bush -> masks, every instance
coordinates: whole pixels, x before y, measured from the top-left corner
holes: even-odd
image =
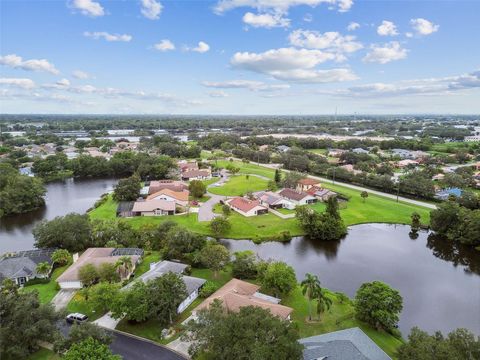
[[[210,281],[207,281],[203,286],[199,293],[199,296],[202,298],[206,298],[213,294],[214,292],[218,290],[219,286],[215,283]]]
[[[50,279],[48,278],[33,278],[35,279],[31,279],[25,283],[25,287],[38,284],[46,284],[50,282]]]

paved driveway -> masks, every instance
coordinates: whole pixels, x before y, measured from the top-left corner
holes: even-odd
[[[213,211],[213,206],[221,200],[225,198],[225,196],[213,194],[208,192],[208,188],[215,184],[222,184],[228,181],[228,173],[224,170],[221,171],[222,177],[216,182],[212,184],[207,187],[207,194],[211,198],[208,200],[199,207],[198,214],[198,221],[210,221],[215,218],[216,214]]]
[[[64,309],[68,304],[73,297],[77,290],[73,289],[61,289],[55,296],[52,300],[51,302],[54,306],[55,310],[58,311]]]

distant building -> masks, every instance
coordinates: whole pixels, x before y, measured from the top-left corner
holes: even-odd
[[[350,151],[357,154],[369,154],[369,151],[362,148],[355,148]]]
[[[208,169],[203,169],[199,170],[191,170],[184,172],[182,172],[181,177],[181,179],[186,181],[197,180],[207,180],[212,178],[211,171]]]
[[[321,187],[321,185],[320,181],[312,178],[302,178],[304,179],[300,179],[297,183],[296,190],[300,192],[307,192],[310,188],[315,187]]]
[[[0,258],[0,286],[4,279],[10,279],[20,286],[24,285],[28,281],[35,278],[45,278],[49,277],[53,263],[51,256],[55,249],[39,249],[35,250],[22,251],[14,253],[6,254]],[[50,265],[50,271],[46,274],[38,274],[37,269],[38,264],[46,262]]]
[[[285,145],[281,145],[276,147],[277,151],[282,152],[284,153],[289,151],[290,149],[290,147]]]

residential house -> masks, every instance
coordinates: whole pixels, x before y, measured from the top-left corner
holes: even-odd
[[[284,188],[279,192],[278,193],[281,197],[290,201],[296,205],[304,205],[313,203],[317,201],[317,199],[313,196],[308,194],[308,193],[288,188]]]
[[[278,152],[282,152],[285,153],[289,151],[290,149],[290,147],[285,145],[279,145],[281,146],[277,146],[276,148]]]
[[[180,304],[177,309],[177,314],[182,312],[199,296],[199,291],[206,281],[205,279],[198,278],[185,275],[183,274],[188,267],[188,265],[177,262],[163,260],[155,263],[151,263],[149,270],[122,288],[122,290],[130,288],[135,282],[140,281],[146,282],[157,278],[170,272],[181,275],[181,277],[186,286],[187,292],[187,296]]]
[[[303,178],[298,181],[296,186],[296,190],[300,192],[307,192],[310,188],[315,187],[321,187],[321,185],[320,181],[312,178]]]
[[[352,328],[309,337],[300,339],[299,342],[304,345],[303,356],[303,360],[317,360],[321,359],[336,360],[392,360],[380,347],[365,334],[359,327]]]
[[[260,145],[259,147],[259,151],[267,151],[269,147],[269,145]]]
[[[404,149],[391,149],[392,153],[394,156],[398,156],[402,159],[414,159],[415,157],[414,153],[412,151]]]
[[[119,202],[117,207],[116,214],[117,217],[130,217],[134,216],[133,207],[135,202],[129,201],[123,201]]]
[[[342,165],[338,167],[341,168],[349,172],[355,174],[359,174],[363,172],[360,170],[354,169],[354,166],[351,164],[344,164],[346,165]]]
[[[182,181],[172,180],[154,180],[147,183],[142,192],[148,195],[150,195],[164,189],[168,189],[173,191],[180,192],[188,189],[188,184]]]
[[[158,216],[173,215],[175,214],[176,206],[175,202],[167,200],[161,199],[153,199],[155,200],[139,201],[134,202],[131,212],[135,216]]]
[[[201,169],[199,170],[191,170],[184,172],[181,173],[181,179],[186,181],[197,180],[207,180],[212,178],[211,171],[210,169]]]
[[[315,186],[307,190],[308,194],[313,196],[319,200],[324,202],[329,200],[328,199],[331,197],[337,196],[337,193],[327,189]]]
[[[283,198],[277,194],[269,191],[259,191],[252,194],[256,199],[260,201],[260,204],[268,207],[274,209],[283,208],[292,209],[296,208],[294,204],[288,200]]]
[[[192,162],[181,161],[178,163],[181,173],[190,171],[199,170],[199,167],[197,162],[196,161]]]
[[[396,163],[396,166],[399,168],[411,167],[415,167],[419,165],[419,161],[408,159],[403,159],[405,160],[401,160]]]
[[[328,152],[328,156],[333,157],[339,158],[340,156],[346,152],[346,150],[340,149],[330,149]]]
[[[28,281],[35,278],[46,278],[50,276],[53,264],[51,257],[55,249],[38,249],[6,254],[0,258],[0,286],[4,279],[10,279],[20,286],[24,285]],[[45,274],[39,274],[37,271],[38,264],[47,262],[51,268],[49,272]]]
[[[440,173],[435,175],[432,177],[433,182],[434,181],[440,181],[444,179],[445,175],[443,173]]]
[[[241,197],[235,197],[224,201],[230,208],[244,216],[249,217],[260,215],[268,212],[268,208],[262,205],[259,200],[252,200]]]
[[[167,188],[159,191],[148,196],[147,197],[147,201],[154,200],[164,200],[173,202],[178,205],[183,206],[187,206],[189,201],[189,190],[178,191],[174,191]]]
[[[79,257],[74,255],[74,263],[64,272],[57,278],[57,282],[62,289],[79,289],[83,287],[79,274],[79,269],[88,264],[91,264],[97,267],[105,263],[115,264],[122,256],[127,256],[131,258],[132,264],[132,268],[126,273],[120,272],[122,280],[130,277],[143,255],[143,250],[138,248],[89,248]]]
[[[220,300],[224,308],[229,312],[238,312],[241,307],[250,306],[258,307],[269,310],[274,315],[286,320],[289,320],[293,309],[289,307],[279,304],[280,299],[275,298],[258,292],[260,286],[243,281],[234,278],[228,282],[209,297],[193,310],[192,313],[195,317],[198,311],[209,307],[214,300]]]
[[[369,151],[362,148],[355,148],[350,151],[357,154],[369,154]]]

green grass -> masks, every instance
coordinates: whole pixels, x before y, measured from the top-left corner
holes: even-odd
[[[278,211],[280,213],[287,215],[291,214],[295,214],[295,210],[291,210],[286,208],[279,208],[274,210]]]
[[[27,359],[28,360],[56,360],[61,358],[51,350],[44,348],[40,348],[38,351],[30,355]]]
[[[308,206],[310,207],[316,211],[319,212],[324,212],[326,208],[326,204],[322,202],[317,202],[310,205]]]
[[[273,180],[274,176],[275,170],[267,168],[250,163],[245,163],[238,161],[218,160],[217,162],[218,166],[226,167],[230,164],[236,167],[240,168],[240,173],[245,174],[254,174],[267,177]]]
[[[205,279],[208,281],[215,283],[218,287],[222,286],[232,279],[232,271],[231,266],[226,266],[223,270],[218,272],[216,279],[211,269],[196,268],[192,268],[191,276]]]
[[[341,304],[333,293],[329,293],[329,296],[334,303],[329,310],[322,314],[319,321],[314,309],[317,307],[313,301],[312,306],[312,312],[313,316],[312,321],[308,321],[308,301],[302,294],[300,286],[298,286],[293,292],[283,299],[282,304],[293,308],[292,319],[298,326],[301,338],[354,327],[359,327],[379,346],[394,359],[397,348],[402,344],[402,341],[385,332],[378,331],[366,324],[355,319],[353,306],[349,303]]]
[[[251,176],[247,179],[245,175],[238,175],[230,177],[228,181],[221,186],[217,187],[210,187],[209,192],[219,195],[230,196],[240,196],[245,194],[249,192],[261,191],[267,189],[268,185],[268,181],[254,176]]]
[[[210,179],[206,180],[202,180],[202,183],[206,186],[207,186],[216,182],[219,181],[220,178],[218,177],[213,177]]]
[[[39,299],[42,304],[48,303],[52,300],[59,290],[57,287],[56,279],[71,265],[69,263],[68,265],[60,267],[54,269],[49,282],[45,284],[37,284],[23,287],[23,291],[32,291],[37,290],[39,294]]]
[[[87,315],[89,317],[88,321],[93,321],[99,318],[105,314],[105,312],[94,309],[89,302],[85,300],[85,299],[80,292],[77,292],[68,304],[66,308],[69,313],[79,313]]]
[[[150,269],[150,263],[159,262],[157,261],[161,260],[160,253],[159,251],[151,251],[145,253],[149,253],[143,257],[142,262],[138,265],[136,266],[134,274],[135,274],[135,278],[137,278],[146,272]]]

